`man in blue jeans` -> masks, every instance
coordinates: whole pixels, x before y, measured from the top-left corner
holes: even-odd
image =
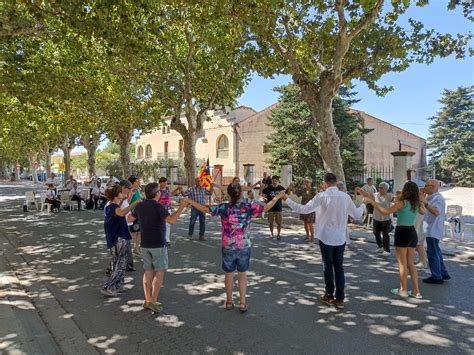
[[[211,188],[209,191],[203,187],[202,187],[200,178],[196,177],[195,180],[195,186],[188,189],[185,195],[189,198],[193,200],[202,205],[206,205],[206,196],[211,195],[213,187],[211,182]],[[194,226],[197,219],[199,217],[199,240],[204,241],[206,240],[205,233],[205,214],[193,207],[191,209],[191,216],[189,225],[188,238],[192,239],[194,231]]]
[[[318,239],[324,266],[323,265],[325,284],[325,294],[320,296],[320,300],[324,303],[330,306],[335,306],[339,309],[344,309],[345,287],[345,282],[343,264],[343,255],[345,247],[348,216],[356,220],[361,220],[366,205],[362,204],[357,208],[351,198],[348,194],[338,189],[337,184],[337,177],[332,173],[326,173],[324,179],[323,186],[325,191],[318,194],[310,201],[305,206],[294,202],[285,195],[283,198],[291,209],[300,214],[316,213],[315,236]]]
[[[444,234],[445,208],[445,198],[438,192],[439,188],[439,182],[436,180],[429,180],[425,186],[425,193],[428,195],[427,199],[423,198],[422,201],[425,207],[425,214],[424,221],[426,229],[425,233],[426,237],[428,262],[431,273],[431,276],[423,280],[423,282],[431,284],[442,284],[445,280],[449,280],[451,278],[448,273],[444,263],[442,253],[438,242],[443,238]]]

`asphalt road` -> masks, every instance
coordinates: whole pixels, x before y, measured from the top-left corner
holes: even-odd
[[[252,225],[253,244],[248,293],[249,312],[241,315],[237,309],[227,311],[223,309],[224,293],[220,251],[220,222],[207,217],[207,242],[186,240],[188,215],[183,216],[172,229],[173,246],[169,250],[170,265],[159,300],[164,306],[164,313],[156,314],[142,310],[141,262],[136,260],[137,271],[127,273],[127,291],[118,298],[106,298],[98,292],[104,279],[107,258],[101,211],[64,212],[54,215],[22,212],[21,206],[25,188],[2,185],[0,189],[0,227],[8,241],[25,263],[20,264],[11,255],[10,263],[25,280],[24,284],[39,312],[64,352],[64,336],[57,335],[61,330],[55,324],[66,317],[100,353],[139,353],[194,354],[201,353],[238,354],[306,354],[310,353],[353,354],[405,353],[434,354],[474,353],[474,306],[473,302],[474,274],[474,261],[451,258],[446,260],[452,280],[442,285],[420,285],[424,300],[404,300],[391,295],[389,290],[399,284],[395,257],[383,258],[373,254],[374,245],[362,242],[352,243],[353,251],[345,253],[346,293],[346,309],[342,312],[322,305],[317,299],[324,286],[319,250],[302,242],[304,231],[283,231],[283,241],[269,241],[267,227],[257,224]],[[41,304],[52,299],[58,303],[56,307],[45,307]],[[35,291],[35,282],[46,286],[46,291]],[[55,316],[52,308],[60,308],[62,312]]]

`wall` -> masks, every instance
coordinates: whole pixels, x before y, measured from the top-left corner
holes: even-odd
[[[240,107],[228,113],[219,110],[213,111],[209,111],[210,120],[204,123],[205,137],[198,139],[196,146],[196,153],[197,159],[209,160],[211,166],[219,164],[224,166],[224,176],[235,176],[235,171],[237,155],[236,149],[233,148],[236,143],[233,125],[234,121],[242,120],[256,112],[248,107]],[[168,133],[162,133],[162,127],[151,133],[143,135],[137,138],[136,151],[136,156],[138,160],[138,150],[141,145],[143,150],[145,159],[146,146],[150,144],[152,148],[152,160],[162,159],[164,155],[164,150],[165,142],[168,142],[168,156],[172,159],[183,159],[184,155],[179,153],[179,142],[182,138],[178,132],[170,129]],[[227,158],[217,157],[217,141],[221,135],[225,135],[229,143],[229,152]],[[180,120],[187,125],[185,117]],[[165,121],[168,125],[171,119],[165,119]]]
[[[414,169],[426,166],[426,140],[402,129],[367,114],[361,111],[352,110],[362,117],[365,128],[374,130],[363,136],[363,154],[364,164],[368,167],[393,167],[393,157],[390,153],[396,151],[408,151],[416,153],[412,159]],[[400,148],[400,140],[402,144]]]
[[[244,164],[254,164],[254,170],[259,180],[265,171],[269,172],[268,166],[265,161],[270,157],[270,153],[263,153],[263,147],[268,141],[268,136],[272,133],[273,129],[268,125],[271,112],[276,106],[276,103],[240,122],[238,126],[239,142],[238,156],[239,164],[238,176],[243,177],[244,175]]]

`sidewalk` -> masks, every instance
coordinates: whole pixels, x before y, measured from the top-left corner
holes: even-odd
[[[7,259],[5,254],[14,252],[6,239],[0,233],[0,244],[2,248],[0,252],[0,353],[17,354],[60,354],[61,352],[48,329],[42,320],[30,297],[22,285],[16,274],[12,269]]]
[[[466,235],[464,241],[457,239],[444,238],[440,243],[440,247],[444,255],[451,256],[455,256],[465,258],[474,259],[474,240],[473,236]],[[371,243],[375,243],[375,238],[371,229],[366,229],[363,225],[349,224],[350,236],[351,240]],[[283,214],[283,229],[288,229],[297,230],[301,232],[304,232],[303,222],[299,218],[300,215],[288,209],[284,209]],[[254,218],[252,222],[266,225],[268,223],[266,218]],[[389,233],[392,237],[391,241],[393,244],[393,233]]]
[[[75,322],[72,315],[67,313],[59,302],[51,293],[42,279],[28,263],[18,251],[16,246],[10,240],[18,235],[8,235],[0,230],[0,353],[15,354],[97,354],[95,348],[89,344],[87,339]]]

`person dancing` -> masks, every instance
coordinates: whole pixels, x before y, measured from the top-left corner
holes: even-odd
[[[242,194],[242,188],[240,184],[230,184],[227,188],[227,192],[230,198],[230,202],[208,207],[200,204],[193,200],[187,198],[187,202],[194,208],[204,213],[208,213],[212,216],[218,215],[221,217],[222,231],[222,267],[225,274],[225,286],[226,296],[225,309],[229,310],[234,307],[233,298],[234,271],[237,269],[238,275],[238,285],[240,297],[239,311],[243,313],[247,311],[246,295],[247,285],[247,273],[249,266],[251,253],[250,226],[252,217],[258,216],[272,208],[285,193],[281,192],[277,195],[268,203],[264,206],[254,202],[248,203],[241,200]]]
[[[414,225],[418,213],[424,214],[424,208],[420,201],[419,190],[416,183],[409,181],[404,184],[400,198],[389,208],[384,208],[378,203],[374,201],[370,194],[360,189],[359,191],[364,197],[364,202],[369,203],[383,215],[388,215],[398,211],[397,225],[395,231],[395,238],[394,244],[399,268],[400,280],[400,287],[392,289],[391,293],[405,298],[410,296],[421,300],[422,296],[419,289],[418,276],[414,261],[414,257],[418,240],[417,234]],[[409,292],[407,285],[407,270],[410,275],[413,287],[413,291]]]
[[[122,194],[122,186],[117,184],[106,190],[105,195],[110,203],[105,207],[104,212],[105,218],[104,223],[104,227],[107,243],[107,247],[110,251],[112,258],[112,269],[109,277],[102,287],[101,293],[107,296],[117,296],[117,291],[123,290],[125,270],[127,265],[128,247],[127,240],[131,240],[131,237],[127,223],[126,216],[140,201],[136,201],[123,209],[120,206],[124,197]]]

